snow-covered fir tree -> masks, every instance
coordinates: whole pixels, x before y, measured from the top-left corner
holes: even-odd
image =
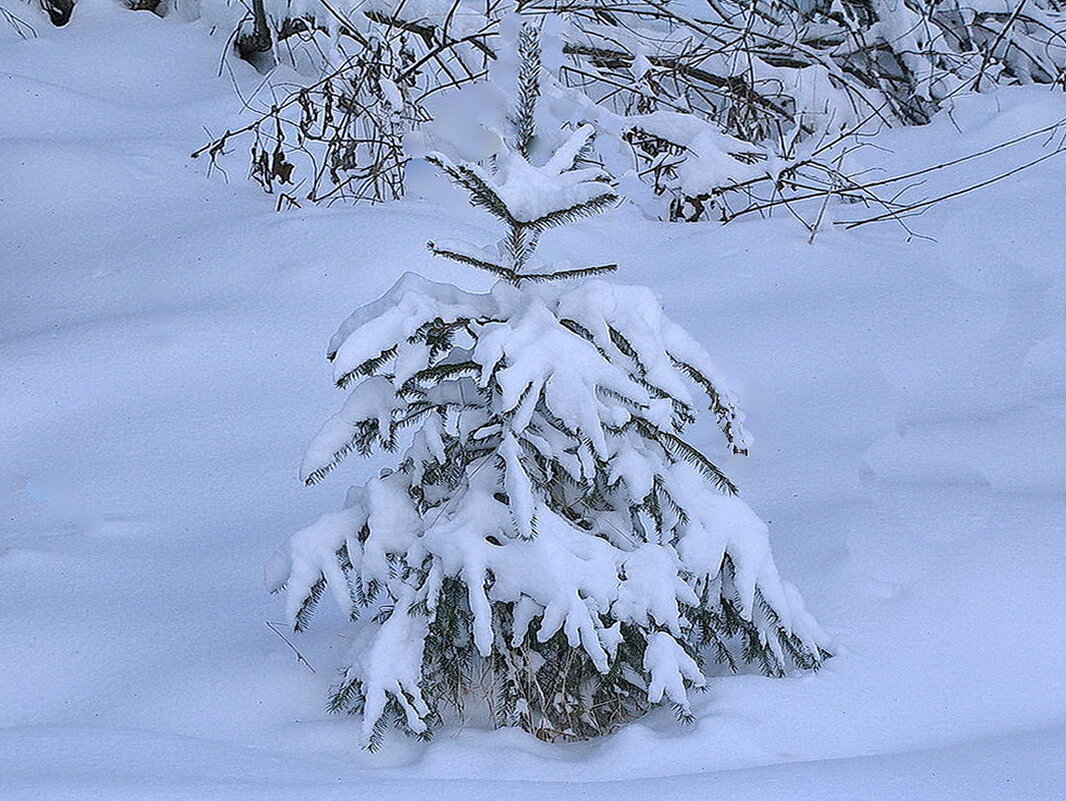
[[[420,737],[475,706],[492,708],[494,725],[517,726],[547,741],[602,736],[664,702],[688,718],[691,690],[705,686],[705,663],[781,676],[793,668],[814,669],[828,656],[825,637],[774,565],[765,528],[717,464],[682,437],[708,404],[731,451],[744,454],[749,446],[739,410],[705,350],[667,316],[651,290],[601,280],[615,265],[578,267],[545,263],[535,254],[539,235],[550,229],[598,212],[616,202],[606,175],[587,161],[593,129],[579,126],[547,160],[532,156],[539,67],[536,28],[525,26],[520,39],[522,65],[512,138],[488,167],[435,157],[437,165],[503,226],[504,236],[492,249],[451,242],[429,244],[435,253],[493,273],[501,279],[488,293],[475,293],[407,274],[383,297],[351,315],[328,347],[336,382],[350,395],[312,441],[301,472],[306,483],[319,482],[350,452],[400,451],[395,467],[350,490],[346,506],[292,536],[267,565],[270,589],[285,592],[288,620],[299,631],[327,591],[355,623],[354,647],[329,707],[361,714],[363,741],[374,748],[389,723]]]

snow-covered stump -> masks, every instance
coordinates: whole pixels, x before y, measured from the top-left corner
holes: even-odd
[[[350,452],[403,451],[394,468],[349,491],[347,506],[291,537],[268,564],[268,585],[286,593],[289,621],[302,630],[321,596],[328,590],[359,628],[348,665],[330,707],[361,713],[363,742],[374,747],[388,722],[418,736],[458,715],[469,701],[490,702],[498,726],[518,726],[542,739],[583,739],[605,734],[659,704],[671,704],[682,719],[689,716],[689,692],[704,685],[703,665],[711,659],[736,670],[743,662],[770,676],[817,667],[826,656],[826,638],[774,566],[765,526],[736,495],[736,488],[716,463],[682,438],[703,405],[710,406],[729,450],[744,454],[749,446],[741,414],[705,350],[669,318],[650,289],[608,283],[595,276],[614,267],[570,268],[544,264],[533,255],[540,232],[606,208],[615,198],[604,174],[580,164],[591,143],[591,129],[582,127],[542,166],[528,157],[536,88],[536,36],[528,27],[522,37],[524,64],[514,141],[490,170],[437,158],[439,166],[507,229],[495,249],[456,243],[430,246],[438,253],[501,276],[490,292],[478,294],[407,274],[383,297],[346,319],[329,346],[335,380],[350,396],[310,444],[302,471],[305,482],[318,482]]]

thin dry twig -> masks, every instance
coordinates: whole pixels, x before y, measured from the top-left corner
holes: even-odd
[[[305,665],[312,673],[318,673],[315,669],[309,662],[280,629],[278,625],[270,621],[264,621],[266,626],[283,640],[288,647],[292,650],[298,661]]]

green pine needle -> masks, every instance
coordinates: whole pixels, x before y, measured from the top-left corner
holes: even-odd
[[[580,268],[566,269],[548,273],[522,273],[517,277],[521,280],[527,280],[538,282],[557,280],[565,280],[612,273],[618,268],[617,263],[597,266]]]
[[[618,201],[618,196],[610,189],[605,186],[605,191],[586,201],[567,208],[556,210],[523,224],[540,232],[571,223],[579,219],[597,214],[615,205]]]
[[[470,255],[437,246],[433,241],[427,242],[427,248],[435,255],[441,256],[469,266],[484,270],[513,283],[518,280],[513,270],[494,263],[479,259]]]

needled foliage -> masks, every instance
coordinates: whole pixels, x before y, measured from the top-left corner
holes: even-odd
[[[571,266],[542,261],[535,252],[542,233],[601,211],[616,201],[608,176],[589,163],[592,129],[581,125],[546,160],[531,157],[539,70],[536,28],[526,26],[519,41],[523,61],[511,140],[487,168],[434,156],[440,169],[501,225],[501,239],[487,248],[463,243],[430,244],[433,252],[500,277],[490,292],[479,294],[405,274],[385,296],[345,320],[328,348],[336,383],[350,394],[339,412],[327,421],[308,449],[302,472],[307,483],[320,482],[348,453],[395,452],[395,465],[350,491],[347,505],[293,536],[274,556],[267,573],[273,590],[284,590],[290,623],[301,630],[327,592],[355,622],[354,646],[329,707],[361,715],[363,742],[374,748],[390,723],[418,737],[475,710],[489,710],[492,725],[517,726],[545,740],[578,740],[604,735],[660,704],[670,704],[682,720],[690,719],[690,692],[704,685],[708,664],[781,676],[793,668],[813,669],[827,656],[826,639],[774,566],[765,526],[741,500],[721,464],[684,437],[704,407],[710,407],[728,451],[746,454],[749,442],[737,404],[705,350],[667,316],[651,290],[603,281],[615,265]]]

